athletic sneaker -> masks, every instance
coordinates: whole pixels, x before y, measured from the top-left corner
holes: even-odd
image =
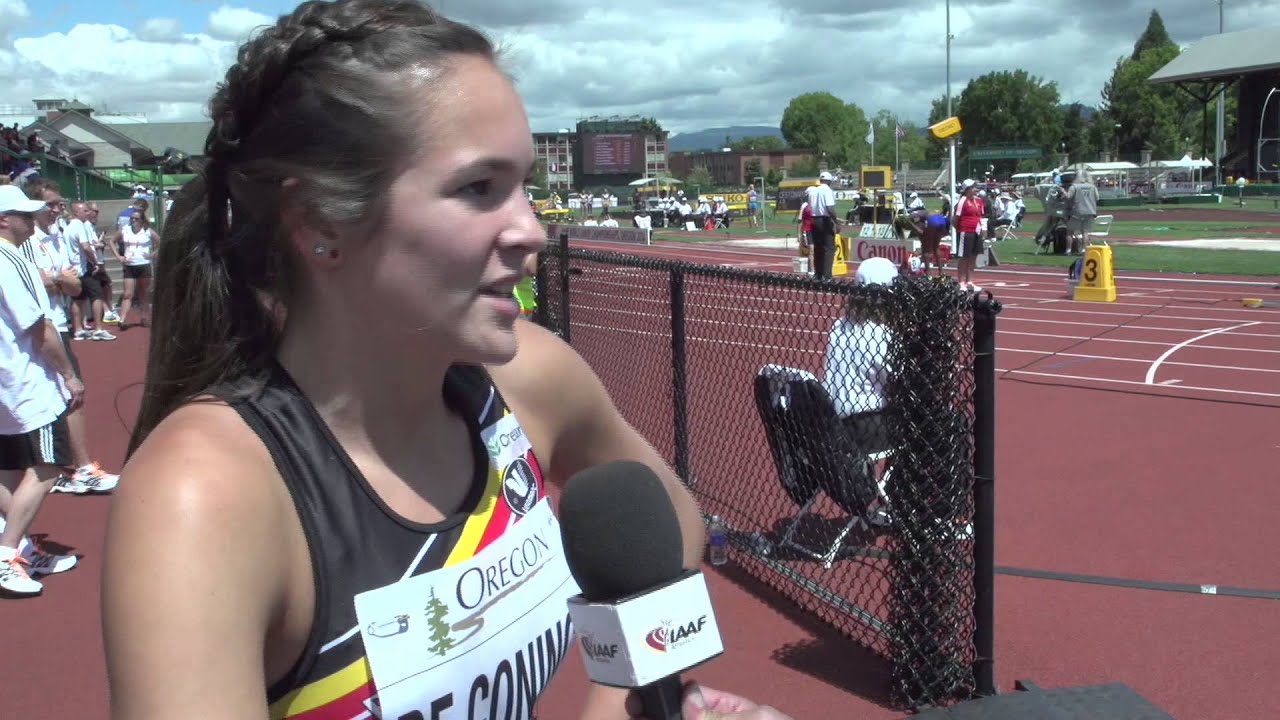
[[[115,340],[116,336],[103,329],[97,329],[92,332],[90,339],[97,341]]]
[[[28,543],[21,555],[22,559],[27,563],[29,568],[28,572],[32,575],[47,575],[60,573],[74,568],[78,562],[78,558],[73,555],[64,555],[48,552],[37,543]]]
[[[23,597],[35,596],[41,594],[43,587],[41,583],[32,579],[25,568],[30,564],[12,549],[5,549],[1,551],[9,557],[0,556],[0,593],[10,596]]]
[[[93,331],[86,329],[75,332],[74,340],[81,340],[92,339]]]
[[[118,323],[120,320],[119,315],[113,310],[104,310],[103,317],[103,323]]]
[[[64,474],[55,482],[52,492],[78,494],[96,493],[101,494],[108,493],[114,490],[118,483],[118,475],[111,474],[104,471],[96,461],[75,470],[74,474],[69,476]]]

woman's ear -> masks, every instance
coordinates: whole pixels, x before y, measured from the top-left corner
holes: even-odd
[[[302,183],[296,178],[287,178],[282,182],[280,193],[281,225],[289,244],[301,257],[331,262],[339,257],[339,249],[336,235],[324,224],[311,215],[303,198]]]

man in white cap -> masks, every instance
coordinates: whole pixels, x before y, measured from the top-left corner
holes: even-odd
[[[819,183],[806,189],[805,194],[813,215],[813,225],[811,236],[814,272],[814,278],[831,278],[835,251],[834,237],[839,221],[836,214],[836,200],[831,185],[833,178],[831,172],[823,171],[819,177]]]
[[[866,295],[851,295],[844,315],[835,322],[829,336],[823,382],[838,415],[862,451],[870,455],[887,449],[892,446],[891,429],[885,419],[886,391],[891,335],[889,330],[880,320],[882,309],[870,303]],[[900,274],[898,266],[887,258],[873,257],[859,263],[854,278],[856,284],[892,286]]]
[[[16,185],[0,186],[0,364],[6,371],[0,374],[0,511],[6,520],[0,535],[0,590],[16,596],[40,594],[43,585],[30,577],[27,568],[36,573],[60,572],[75,564],[75,557],[22,552],[25,536],[42,503],[63,470],[72,464],[67,412],[83,401],[84,387],[76,375],[58,331],[51,319],[50,302],[38,269],[26,259],[19,248],[33,236],[35,212],[46,209],[45,201],[29,199]]]

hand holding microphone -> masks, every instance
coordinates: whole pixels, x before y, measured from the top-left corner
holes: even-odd
[[[587,469],[570,479],[560,501],[561,526],[567,564],[582,593],[568,605],[588,673],[597,684],[633,689],[643,717],[652,720],[788,720],[786,716],[733,695],[682,684],[680,674],[722,653],[723,647],[702,572],[684,569],[682,536],[675,511],[665,487],[649,467],[635,461],[619,461]]]

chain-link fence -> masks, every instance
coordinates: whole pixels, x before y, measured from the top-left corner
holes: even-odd
[[[974,605],[990,599],[990,562],[976,568],[975,544],[989,552],[989,519],[975,518],[975,299],[951,280],[899,277],[891,286],[854,284],[573,248],[563,241],[540,256],[536,320],[567,339],[598,374],[624,416],[656,447],[690,486],[706,513],[719,515],[730,529],[731,560],[890,663],[895,701],[915,708],[974,696],[989,661],[990,628],[977,628],[990,609]]]

